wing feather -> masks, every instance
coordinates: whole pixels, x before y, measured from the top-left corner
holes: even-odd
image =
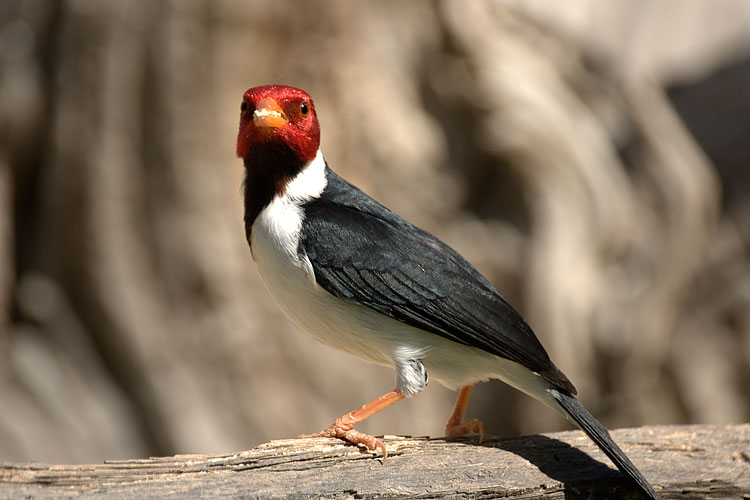
[[[412,225],[343,180],[327,169],[328,186],[321,197],[304,205],[305,215],[298,251],[310,258],[318,285],[336,297],[366,306],[398,320],[465,345],[469,345],[519,363],[540,374],[559,388],[575,394],[575,388],[554,365],[531,329],[495,288],[472,266],[455,251],[430,234]]]

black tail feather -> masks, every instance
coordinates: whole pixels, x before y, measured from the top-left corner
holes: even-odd
[[[549,392],[572,419],[597,445],[618,468],[624,474],[637,484],[646,497],[653,500],[660,500],[660,497],[646,479],[613,440],[604,426],[590,414],[586,408],[572,395],[555,390]]]

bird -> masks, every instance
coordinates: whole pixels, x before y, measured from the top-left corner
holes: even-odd
[[[415,226],[334,173],[320,151],[320,126],[312,97],[301,89],[283,85],[265,85],[249,88],[242,97],[236,155],[244,161],[244,216],[245,234],[262,282],[275,303],[299,329],[332,348],[396,370],[395,389],[334,421],[333,425],[312,436],[334,437],[387,454],[387,448],[381,439],[357,431],[354,426],[381,410],[424,390],[430,378],[459,394],[445,430],[448,437],[476,433],[484,438],[484,424],[477,419],[463,420],[473,384],[496,378],[542,402],[580,427],[646,498],[660,499],[653,487],[613,440],[605,427],[578,401],[574,385],[553,362],[528,324],[495,287],[455,250],[426,231]]]

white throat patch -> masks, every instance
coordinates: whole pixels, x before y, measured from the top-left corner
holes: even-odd
[[[327,181],[325,173],[325,161],[319,149],[315,157],[288,185],[285,194],[280,197],[286,196],[295,201],[309,201],[310,199],[319,197],[327,185]]]
[[[256,261],[265,259],[269,261],[267,265],[271,270],[279,267],[278,259],[287,259],[303,269],[312,279],[312,269],[310,263],[299,259],[297,252],[304,213],[301,205],[315,198],[320,197],[327,184],[325,172],[325,161],[319,149],[314,159],[287,185],[285,192],[274,197],[269,205],[262,210],[254,222],[251,234],[251,248]]]

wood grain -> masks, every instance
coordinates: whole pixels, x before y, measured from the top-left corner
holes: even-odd
[[[272,441],[247,451],[224,455],[190,455],[106,462],[100,465],[0,464],[0,498],[106,498],[111,499],[181,497],[306,498],[352,499],[357,498],[521,498],[525,499],[638,498],[619,473],[580,431],[565,432],[488,440],[481,445],[466,439],[451,440],[389,436],[384,437],[390,454],[385,463],[374,454],[334,439],[289,439]],[[750,424],[719,426],[663,426],[616,430],[612,435],[665,499],[750,498]]]

